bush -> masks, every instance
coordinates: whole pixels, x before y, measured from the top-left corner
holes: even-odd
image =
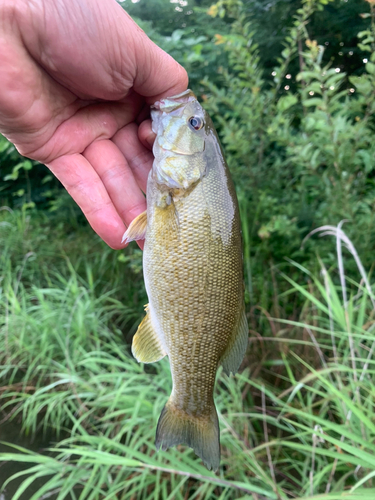
[[[374,10],[371,6],[371,26],[359,34],[363,56],[368,61],[361,77],[349,76],[324,61],[324,47],[309,39],[308,22],[313,13],[328,1],[309,0],[299,9],[273,73],[274,79],[271,85],[265,81],[258,47],[253,41],[253,27],[238,8],[233,15],[238,19],[232,24],[232,33],[220,39],[229,56],[229,68],[222,71],[222,81],[220,86],[205,80],[207,92],[202,97],[217,125],[225,150],[228,163],[238,187],[245,240],[245,254],[248,266],[252,265],[252,283],[248,283],[249,289],[255,290],[257,302],[264,287],[264,280],[253,276],[264,276],[270,265],[281,265],[285,256],[307,264],[318,249],[323,261],[329,251],[325,244],[310,241],[305,251],[300,248],[303,238],[316,227],[325,224],[337,224],[343,219],[348,220],[347,231],[362,255],[366,265],[371,266],[373,260],[374,232],[369,229],[374,227],[375,203],[375,145],[374,141],[375,79]],[[294,79],[289,72],[290,62],[299,56],[300,70]]]

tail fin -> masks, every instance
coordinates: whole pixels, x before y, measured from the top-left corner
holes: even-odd
[[[163,409],[158,421],[155,444],[158,449],[166,450],[170,447],[180,444],[185,444],[193,449],[202,460],[208,469],[215,471],[219,468],[220,462],[220,450],[219,427],[216,409],[213,402],[211,414],[208,418],[200,417],[195,417],[186,413],[177,407],[169,400]]]

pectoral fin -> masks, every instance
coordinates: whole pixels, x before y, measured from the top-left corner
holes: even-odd
[[[132,343],[132,353],[138,362],[147,363],[152,363],[158,361],[163,358],[166,354],[156,332],[155,331],[151,322],[151,318],[148,311],[146,315],[139,326]]]
[[[122,243],[128,243],[132,241],[144,239],[146,234],[147,222],[147,210],[146,210],[134,219],[129,226],[127,230],[124,234],[122,239]]]
[[[233,375],[237,372],[242,362],[247,349],[249,332],[247,319],[244,308],[238,322],[236,329],[233,331],[231,339],[221,359],[221,363],[224,371],[228,376],[232,371]]]

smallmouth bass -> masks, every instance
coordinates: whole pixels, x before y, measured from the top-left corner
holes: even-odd
[[[213,396],[217,367],[221,364],[226,374],[235,373],[242,362],[248,343],[248,326],[245,313],[240,222],[237,198],[216,132],[210,118],[191,91],[187,90],[181,94],[158,101],[151,108],[153,131],[157,134],[153,148],[155,159],[148,178],[147,191],[147,211],[137,217],[130,225],[123,238],[126,242],[145,238],[143,260],[144,276],[149,303],[146,307],[146,315],[133,338],[132,353],[139,362],[153,363],[168,355],[171,368],[173,383],[172,393],[160,416],[156,432],[156,447],[163,450],[180,443],[191,447],[209,469],[218,470],[220,463],[220,444],[218,419]]]

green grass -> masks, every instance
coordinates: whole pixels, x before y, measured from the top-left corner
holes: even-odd
[[[129,353],[129,343],[146,301],[140,270],[140,253],[133,248],[121,253],[110,250],[88,231],[78,228],[72,233],[38,216],[0,211],[0,392],[2,417],[21,421],[24,433],[31,435],[54,430],[55,440],[48,455],[17,448],[0,455],[0,460],[24,463],[25,468],[7,480],[19,482],[15,500],[37,479],[44,478],[44,484],[29,500],[48,498],[53,491],[58,499],[100,500],[105,499],[222,499],[283,500],[297,498],[328,500],[373,500],[375,493],[374,345],[374,293],[365,275],[345,276],[344,263],[352,256],[344,249],[338,272],[334,267],[315,276],[301,266],[299,282],[285,275],[289,290],[273,300],[300,304],[298,318],[273,318],[265,311],[258,324],[269,325],[261,331],[251,330],[249,350],[241,371],[236,377],[227,377],[219,370],[216,397],[221,430],[222,462],[218,475],[208,472],[190,448],[182,447],[156,453],[154,439],[157,420],[172,387],[167,359],[152,366],[139,365]]]

